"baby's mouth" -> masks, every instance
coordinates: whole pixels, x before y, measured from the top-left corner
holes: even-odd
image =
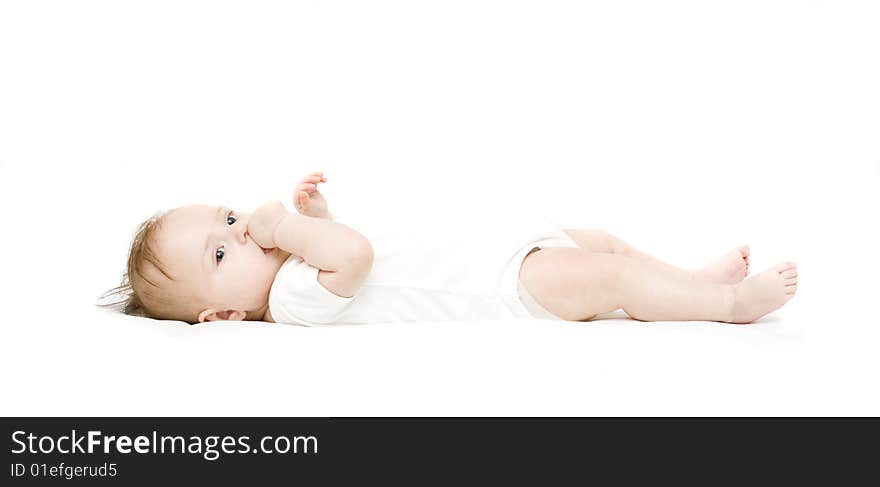
[[[274,252],[275,248],[264,248],[257,244],[258,247],[260,247],[264,254],[265,255],[272,254],[270,253]],[[255,240],[254,243],[256,244]]]

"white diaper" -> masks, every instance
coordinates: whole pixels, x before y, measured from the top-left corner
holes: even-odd
[[[516,269],[517,290],[520,304],[524,307],[528,314],[538,319],[561,320],[563,319],[555,315],[538,303],[521,282],[518,277],[520,269],[524,260],[531,252],[545,248],[564,247],[579,248],[576,242],[562,229],[558,229],[553,236],[529,244],[521,249],[513,260],[515,271]]]

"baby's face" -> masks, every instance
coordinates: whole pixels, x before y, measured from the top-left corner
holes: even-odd
[[[290,254],[278,249],[264,249],[257,245],[247,232],[249,214],[236,212],[224,207],[200,205],[189,205],[177,209],[167,214],[157,237],[162,259],[166,264],[170,273],[177,281],[172,285],[184,287],[173,290],[195,300],[201,311],[211,309],[220,312],[230,310],[247,312],[250,319],[262,319],[253,313],[267,307],[269,291],[277,271]]]

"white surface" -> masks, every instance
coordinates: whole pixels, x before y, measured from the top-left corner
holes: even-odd
[[[876,415],[880,412],[877,298],[877,188],[880,181],[880,33],[875,2],[619,2],[585,5],[581,2],[250,2],[174,2],[135,5],[118,2],[4,2],[0,7],[0,196],[3,210],[0,366],[4,388],[2,415]],[[331,210],[352,222],[374,218],[406,222],[424,211],[468,212],[472,207],[504,213],[537,208],[572,226],[599,226],[671,262],[693,267],[740,243],[752,243],[755,272],[785,258],[799,262],[800,294],[785,308],[757,326],[606,321],[582,325],[546,322],[430,323],[314,329],[267,324],[183,325],[124,317],[93,308],[96,296],[117,282],[134,225],[159,209],[190,202],[221,203],[247,209],[269,198],[286,198],[303,172],[324,169]]]

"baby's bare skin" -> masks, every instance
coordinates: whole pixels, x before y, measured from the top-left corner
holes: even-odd
[[[586,321],[600,314],[623,308],[632,318],[645,321],[715,321],[733,323],[750,323],[781,307],[794,296],[797,289],[797,271],[794,263],[783,263],[748,279],[750,249],[746,246],[736,248],[699,270],[686,270],[665,263],[602,231],[589,229],[566,229],[568,233],[580,248],[547,248],[526,257],[520,272],[520,278],[531,295],[549,311],[567,320]]]
[[[346,298],[356,295],[372,266],[372,244],[355,229],[333,221],[326,200],[316,187],[327,180],[320,171],[305,176],[294,190],[293,201],[299,215],[288,213],[280,201],[267,202],[251,214],[234,212],[225,208],[191,204],[168,213],[157,236],[159,255],[178,278],[168,284],[178,296],[185,296],[190,309],[169,311],[168,315],[189,321],[273,319],[268,308],[268,296],[275,274],[290,254],[297,255],[319,270],[318,281],[328,290]],[[520,270],[520,280],[533,297],[552,313],[566,320],[585,321],[596,315],[622,308],[633,318],[646,321],[699,320],[739,323],[750,323],[784,305],[797,291],[797,271],[793,263],[783,263],[748,279],[750,247],[737,247],[700,269],[688,270],[672,266],[635,248],[604,231],[589,229],[566,229],[579,248],[549,248],[527,255]]]
[[[191,322],[226,320],[257,320],[272,321],[268,303],[269,292],[277,272],[291,254],[300,256],[310,264],[320,269],[318,280],[325,288],[341,296],[350,297],[358,290],[372,264],[372,249],[368,240],[354,229],[333,221],[325,200],[317,189],[318,184],[326,181],[321,172],[308,174],[297,186],[294,195],[294,204],[299,214],[289,213],[280,201],[270,201],[251,213],[239,212],[221,206],[187,205],[168,212],[154,237],[158,256],[167,268],[168,274],[162,275],[156,267],[148,267],[146,271],[152,282],[160,282],[167,296],[176,296],[183,299],[156,299],[151,306],[165,317]]]

